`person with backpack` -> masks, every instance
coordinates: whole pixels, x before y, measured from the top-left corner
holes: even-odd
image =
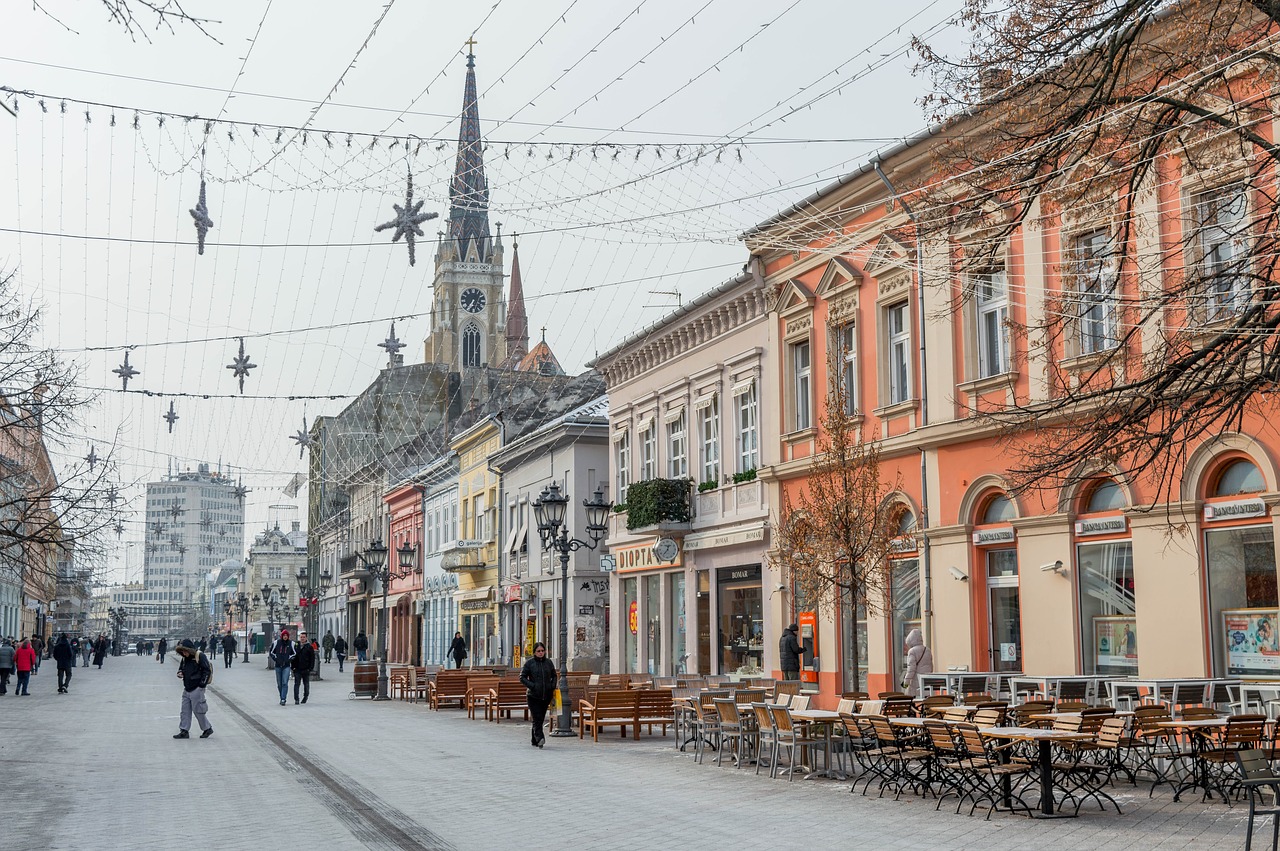
[[[179,732],[172,737],[176,739],[190,739],[189,730],[193,713],[202,731],[200,738],[209,738],[213,733],[213,728],[207,717],[206,687],[213,682],[213,668],[207,656],[189,639],[183,639],[175,650],[181,659],[177,677],[183,681],[184,690],[181,707]]]
[[[368,646],[368,640],[363,631],[357,633],[352,645],[356,652],[357,660],[361,662],[366,661]]]
[[[281,706],[285,706],[287,701],[292,662],[298,650],[290,639],[290,635],[287,629],[281,629],[279,637],[271,647],[270,654],[275,667],[276,682]]]
[[[339,667],[339,672],[343,672],[344,661],[347,656],[348,645],[344,637],[340,635],[334,640],[334,651],[338,661]]]
[[[332,654],[335,644],[335,639],[331,629],[326,631],[322,641],[322,645],[324,652],[324,663],[330,663]]]

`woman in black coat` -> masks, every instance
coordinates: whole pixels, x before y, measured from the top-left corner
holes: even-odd
[[[527,688],[527,701],[532,719],[532,746],[542,748],[545,741],[543,726],[548,706],[554,696],[557,679],[557,671],[551,660],[547,658],[545,643],[539,642],[534,645],[534,655],[524,663],[519,681]]]
[[[449,655],[455,660],[455,668],[461,668],[463,660],[467,657],[467,645],[460,631],[456,632],[449,649]]]

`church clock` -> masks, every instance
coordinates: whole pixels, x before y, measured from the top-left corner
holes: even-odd
[[[475,314],[484,309],[486,302],[486,298],[483,292],[475,287],[464,289],[460,296],[460,305],[462,309],[470,313]]]

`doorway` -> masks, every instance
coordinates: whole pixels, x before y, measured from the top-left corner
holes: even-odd
[[[1022,668],[1020,603],[1018,570],[1016,549],[989,550],[986,554],[987,602],[989,629],[989,641],[988,650],[991,661],[990,671],[1003,672],[1020,672]]]

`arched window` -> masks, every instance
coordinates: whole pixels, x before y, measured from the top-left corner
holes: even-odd
[[[1211,496],[1231,496],[1243,494],[1258,493],[1265,490],[1265,482],[1259,469],[1252,462],[1242,459],[1231,462],[1225,466],[1219,474]]]
[[[1121,510],[1126,506],[1127,501],[1123,492],[1116,482],[1110,479],[1105,479],[1095,485],[1089,493],[1084,505],[1084,512],[1089,513]]]
[[[981,523],[985,524],[1004,523],[1015,519],[1016,513],[1014,506],[1007,496],[1001,494],[993,497],[987,502],[982,513]]]
[[[475,324],[468,324],[462,335],[462,367],[479,367],[481,363],[481,334]]]
[[[903,509],[898,515],[896,524],[897,534],[903,536],[911,534],[916,531],[916,522],[915,517],[911,510],[907,509]]]

